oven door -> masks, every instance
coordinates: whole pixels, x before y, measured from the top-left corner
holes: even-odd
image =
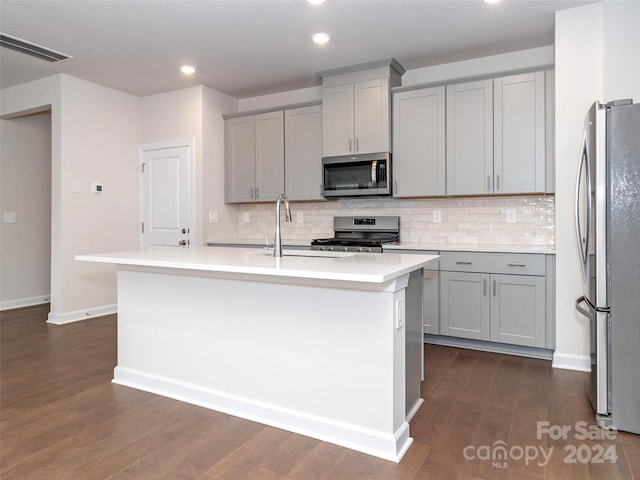
[[[338,197],[391,195],[391,167],[390,154],[373,154],[323,158],[323,196],[328,197]]]

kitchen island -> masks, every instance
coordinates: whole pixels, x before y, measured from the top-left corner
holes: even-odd
[[[292,431],[394,461],[400,460],[412,442],[408,422],[421,403],[419,388],[422,377],[422,268],[436,260],[438,256],[418,255],[292,251],[277,259],[263,249],[193,247],[189,248],[162,247],[148,250],[76,256],[77,260],[115,264],[117,273],[118,293],[118,362],[114,372],[114,382]]]

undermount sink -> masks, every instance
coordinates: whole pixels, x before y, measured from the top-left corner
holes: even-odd
[[[338,258],[354,256],[356,253],[348,252],[325,251],[317,250],[283,250],[283,256],[302,257],[332,258]],[[273,256],[273,248],[266,248],[263,250],[254,253]]]

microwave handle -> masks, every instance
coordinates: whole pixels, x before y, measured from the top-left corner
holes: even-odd
[[[376,184],[377,186],[377,160],[373,160],[371,166],[371,179],[375,186]]]

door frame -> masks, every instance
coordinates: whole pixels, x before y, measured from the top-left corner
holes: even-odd
[[[198,238],[196,230],[196,221],[195,200],[196,196],[195,187],[195,138],[185,138],[165,141],[142,144],[139,147],[139,248],[144,250],[144,235],[142,230],[142,226],[144,218],[144,183],[142,167],[144,163],[144,154],[148,151],[172,148],[188,147],[188,168],[189,172],[188,176],[190,183],[189,187],[190,191],[189,193],[190,203],[189,207],[190,239]]]

